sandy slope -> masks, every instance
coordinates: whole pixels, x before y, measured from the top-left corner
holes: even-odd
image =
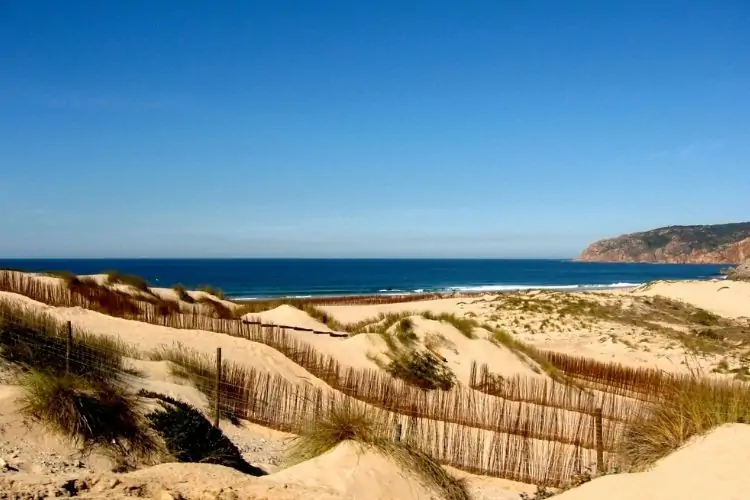
[[[747,467],[750,462],[750,426],[742,424],[729,424],[716,429],[707,435],[694,440],[681,449],[659,462],[651,471],[635,474],[612,475],[600,478],[557,496],[561,500],[599,500],[605,498],[609,500],[707,500],[711,499],[732,500],[747,500],[750,489],[750,476],[747,472]]]
[[[731,318],[750,317],[750,282],[745,282],[726,280],[712,280],[710,281],[691,281],[675,282],[659,281],[638,288],[629,293],[639,296],[662,296],[683,301],[723,316]]]
[[[593,318],[580,318],[561,316],[554,312],[524,311],[509,309],[505,304],[520,300],[563,306],[568,297],[580,297],[595,303],[615,304],[624,308],[632,307],[633,299],[624,291],[600,292],[570,292],[528,291],[469,298],[451,298],[395,304],[344,306],[327,306],[322,308],[341,322],[354,322],[374,317],[381,313],[423,312],[427,311],[437,314],[446,313],[472,317],[478,321],[506,331],[526,343],[539,348],[579,356],[584,356],[604,362],[614,361],[633,367],[649,367],[677,373],[687,373],[691,368],[699,368],[708,373],[723,357],[714,355],[696,355],[677,342],[665,338],[661,335],[640,327]]]
[[[221,347],[224,359],[259,370],[279,374],[291,381],[309,383],[325,387],[324,383],[274,349],[265,345],[219,333],[199,330],[176,329],[113,317],[93,311],[77,308],[54,308],[19,295],[0,291],[0,299],[7,299],[31,308],[47,312],[62,320],[71,321],[74,326],[93,333],[115,337],[135,346],[144,353],[177,343],[211,356],[215,355],[216,347]]]

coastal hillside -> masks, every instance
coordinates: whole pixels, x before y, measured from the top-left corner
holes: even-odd
[[[739,264],[750,257],[750,222],[710,225],[674,226],[664,227],[642,232],[627,234],[612,238],[600,240],[588,246],[580,256],[578,260],[593,262],[642,262],[665,263],[714,263]]]

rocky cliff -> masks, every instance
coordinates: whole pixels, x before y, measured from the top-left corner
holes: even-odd
[[[691,226],[670,226],[643,232],[628,234],[598,241],[588,246],[578,259],[582,261],[603,262],[650,262],[673,263],[715,263],[738,264],[750,258],[750,222],[728,224]]]

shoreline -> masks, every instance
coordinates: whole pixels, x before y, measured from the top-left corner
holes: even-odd
[[[549,291],[556,292],[582,293],[616,291],[629,291],[645,285],[648,283],[633,283],[626,286],[598,286],[592,287],[580,285],[570,285],[557,287],[541,285],[537,287],[530,286],[522,288],[502,289],[496,290],[439,292],[429,293],[411,293],[395,294],[391,293],[371,294],[356,294],[305,296],[275,296],[252,298],[227,296],[228,299],[238,304],[253,304],[275,302],[312,304],[323,305],[355,305],[397,303],[456,298],[473,298],[488,295]]]

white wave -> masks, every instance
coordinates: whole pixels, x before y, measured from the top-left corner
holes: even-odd
[[[579,290],[594,289],[606,289],[638,287],[644,283],[634,283],[620,282],[608,284],[591,284],[569,285],[525,285],[521,284],[505,285],[489,285],[449,287],[448,291],[469,292],[490,292],[507,291],[530,290],[566,290],[575,289]]]
[[[256,300],[260,300],[260,298],[258,297],[238,297],[230,296],[230,299],[236,301],[245,301]]]
[[[399,289],[381,289],[377,291],[379,292],[377,293],[395,292],[403,292],[403,290]]]
[[[423,289],[417,289],[413,290],[413,293],[423,293],[426,291]]]

